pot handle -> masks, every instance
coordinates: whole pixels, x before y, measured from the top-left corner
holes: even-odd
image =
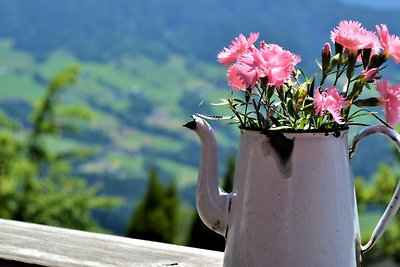
[[[400,204],[400,180],[396,188],[394,193],[383,215],[377,224],[367,244],[361,247],[361,252],[364,253],[370,250],[381,236],[393,218],[399,208]],[[400,135],[394,130],[388,127],[379,125],[380,126],[369,126],[360,131],[354,138],[350,150],[350,159],[355,152],[357,144],[364,138],[373,134],[383,134],[390,138],[395,144],[400,153]]]

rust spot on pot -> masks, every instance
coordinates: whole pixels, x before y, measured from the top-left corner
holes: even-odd
[[[212,227],[212,230],[216,231],[220,229],[221,224],[219,220],[217,220]]]
[[[296,139],[290,139],[286,137],[283,133],[275,131],[270,131],[266,133],[270,141],[271,146],[273,147],[279,157],[282,166],[286,166],[288,163],[291,157],[293,150],[294,144],[294,140]]]
[[[333,136],[337,138],[340,137],[340,133],[341,134],[339,130],[336,130],[333,134]]]
[[[291,160],[294,146],[295,139],[290,139],[286,137],[283,133],[274,131],[269,131],[264,133],[267,138],[261,143],[263,152],[265,156],[272,156],[275,160],[278,169],[279,169],[282,178],[289,178],[292,173],[292,164]]]

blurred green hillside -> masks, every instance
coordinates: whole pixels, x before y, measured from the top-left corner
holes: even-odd
[[[197,138],[181,126],[195,113],[225,115],[227,110],[209,105],[230,94],[225,78],[225,69],[216,62],[216,54],[240,33],[259,32],[267,42],[278,43],[302,57],[301,67],[311,72],[317,69],[314,58],[318,58],[323,44],[329,41],[330,30],[342,19],[353,19],[361,21],[367,28],[374,29],[375,24],[386,23],[393,33],[400,34],[400,26],[397,22],[398,9],[372,9],[347,5],[340,1],[314,0],[304,2],[292,0],[286,0],[269,2],[258,0],[241,1],[237,0],[170,1],[154,0],[141,1],[73,0],[64,1],[42,0],[31,2],[19,0],[0,0],[0,109],[26,127],[31,124],[26,118],[38,98],[43,95],[45,86],[54,74],[72,64],[78,64],[82,70],[80,82],[65,92],[61,103],[66,106],[88,106],[95,111],[94,120],[88,124],[81,125],[83,130],[75,136],[63,135],[63,141],[46,140],[51,149],[59,150],[75,147],[95,148],[95,153],[87,160],[74,162],[74,172],[92,184],[100,181],[103,185],[101,193],[125,197],[127,204],[111,212],[95,214],[102,226],[118,234],[124,233],[134,205],[143,195],[147,182],[146,178],[149,169],[156,168],[163,182],[175,179],[186,210],[193,205],[200,148]],[[354,174],[366,177],[375,170],[375,162],[381,160],[392,161],[389,142],[371,138],[353,161]],[[222,122],[212,122],[220,144],[220,161],[223,167],[228,154],[236,151],[238,132],[234,126],[227,126]],[[388,74],[395,80],[400,80],[399,67],[391,65]]]
[[[18,120],[21,125],[28,127],[31,123],[26,119],[37,99],[44,94],[44,90],[49,79],[58,71],[66,66],[79,63],[82,72],[79,82],[64,93],[62,103],[65,107],[74,106],[90,106],[94,113],[94,119],[88,124],[80,126],[82,131],[72,136],[64,135],[62,142],[49,139],[47,143],[50,149],[65,150],[76,147],[94,148],[95,152],[90,158],[74,163],[74,173],[86,178],[91,185],[101,180],[103,186],[102,193],[126,197],[127,204],[113,214],[98,214],[104,227],[111,229],[118,233],[123,233],[134,204],[143,194],[146,184],[147,171],[151,168],[156,168],[164,181],[175,179],[184,200],[193,205],[194,193],[193,189],[197,173],[196,167],[200,156],[200,147],[195,136],[182,126],[195,112],[212,113],[209,104],[198,105],[203,101],[209,103],[213,97],[223,97],[211,80],[216,76],[224,76],[222,70],[211,66],[195,66],[199,69],[204,68],[201,79],[186,68],[185,59],[179,56],[172,56],[160,65],[147,58],[124,59],[112,62],[98,63],[91,61],[78,60],[66,51],[55,51],[39,62],[35,62],[31,54],[13,49],[11,41],[0,41],[1,58],[7,60],[8,64],[3,64],[0,79],[0,107],[8,116]],[[235,132],[222,129],[223,124],[216,125],[221,143],[226,152],[234,150],[234,146],[229,140],[236,139]]]

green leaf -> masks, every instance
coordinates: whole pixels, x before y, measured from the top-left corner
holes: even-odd
[[[216,103],[212,103],[210,104],[214,106],[218,106],[229,105],[230,103],[231,102],[227,99],[220,99],[220,102]]]
[[[278,127],[282,124],[278,121],[280,120],[278,120],[273,116],[271,116],[270,119],[275,126]]]
[[[211,115],[195,114],[198,116],[204,119],[209,120],[230,120],[235,118],[235,116],[223,116],[215,115]]]
[[[242,104],[246,104],[248,103],[240,99],[236,98],[232,100],[236,101],[235,102]]]
[[[359,107],[370,106],[378,106],[380,105],[380,101],[379,98],[373,97],[365,99],[360,99],[353,102],[353,104]]]
[[[297,118],[298,116],[297,112],[294,106],[294,103],[292,99],[289,99],[286,106],[287,106],[287,108],[288,114],[294,118]]]
[[[315,61],[320,70],[322,71],[322,65],[318,62],[317,58]]]

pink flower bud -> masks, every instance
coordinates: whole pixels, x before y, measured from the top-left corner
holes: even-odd
[[[321,55],[322,57],[322,68],[323,74],[324,76],[328,75],[329,70],[330,68],[331,52],[331,48],[329,43],[325,43],[324,47],[323,47]]]
[[[325,43],[325,44],[323,48],[322,54],[325,55],[329,55],[330,58],[331,52],[331,48],[329,43]]]
[[[373,68],[371,69],[367,69],[362,71],[361,74],[365,77],[363,78],[365,82],[372,82],[381,78],[381,77],[377,75],[379,70],[378,68]]]

